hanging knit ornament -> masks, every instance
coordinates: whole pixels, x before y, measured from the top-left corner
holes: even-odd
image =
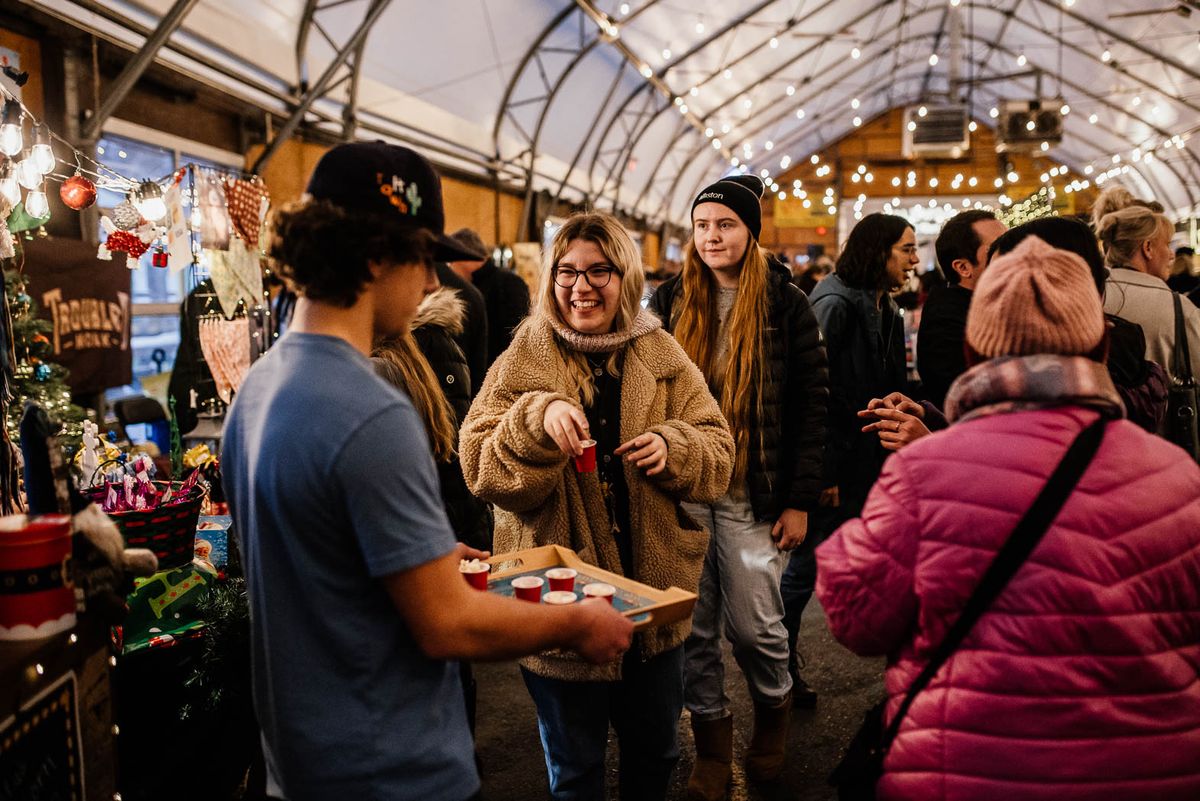
[[[117,205],[112,211],[111,218],[117,229],[124,231],[131,231],[137,229],[142,221],[142,217],[140,213],[133,204],[126,200]]]
[[[38,382],[46,382],[51,376],[51,370],[50,366],[44,363],[36,365],[35,372],[35,377]]]
[[[251,250],[256,249],[259,239],[259,233],[268,194],[265,186],[259,181],[227,178],[223,181],[228,212],[234,231]]]
[[[97,191],[94,183],[81,175],[77,174],[66,179],[60,187],[60,196],[64,204],[74,210],[79,211],[89,207],[95,203],[97,196]]]
[[[104,247],[110,252],[123,252],[127,254],[128,260],[133,262],[133,266],[136,267],[136,260],[148,250],[149,245],[133,234],[126,231],[115,231],[109,234]]]

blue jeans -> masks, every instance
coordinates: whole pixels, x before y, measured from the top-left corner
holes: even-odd
[[[602,801],[605,797],[605,755],[610,721],[619,744],[619,788],[621,801],[665,799],[679,754],[677,731],[683,704],[683,646],[663,653],[644,662],[640,660],[636,641],[623,660],[621,681],[611,682],[574,682],[540,677],[522,668],[523,678],[537,709],[539,731],[545,755],[551,797],[557,801]]]
[[[801,618],[804,610],[814,594],[817,574],[816,547],[822,543],[844,522],[857,514],[840,507],[822,507],[810,513],[808,534],[804,542],[794,553],[783,575],[780,588],[784,607],[783,621],[788,633],[789,663],[794,666],[797,662],[796,644],[801,624]]]

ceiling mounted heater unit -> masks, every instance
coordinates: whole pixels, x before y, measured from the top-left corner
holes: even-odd
[[[1020,152],[1038,150],[1044,141],[1052,146],[1061,142],[1063,131],[1062,99],[1043,101],[1005,101],[1001,104],[997,130],[996,152]]]
[[[958,105],[909,107],[905,110],[903,129],[903,154],[905,158],[932,157],[961,158],[970,148],[969,115],[965,106]]]

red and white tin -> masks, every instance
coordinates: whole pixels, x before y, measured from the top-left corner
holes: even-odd
[[[70,517],[63,515],[47,515],[32,517],[24,515],[0,516],[0,640],[27,640],[47,637],[72,628],[75,624],[75,594],[69,571],[69,561],[71,552]]]

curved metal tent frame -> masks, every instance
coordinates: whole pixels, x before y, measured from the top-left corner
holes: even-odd
[[[646,87],[642,86],[632,91],[610,116],[604,132],[594,146],[592,175],[600,167],[606,168],[604,179],[600,183],[600,193],[606,194],[614,209],[619,207],[623,173],[618,167],[628,161],[643,136],[672,104],[666,103],[650,111],[644,109],[637,115],[642,124],[630,135],[625,131],[624,146],[606,165],[601,162],[605,142],[628,106],[645,93]],[[1001,34],[993,41],[971,35],[963,38],[968,41],[981,42],[993,50],[1016,56],[1011,48],[1002,46],[1003,36],[1010,24],[1017,23],[1030,32],[1039,34],[1058,46],[1085,57],[1116,74],[1133,80],[1148,89],[1156,89],[1150,81],[1114,60],[1102,60],[1087,52],[1084,48],[1046,27],[1041,27],[1015,13],[1022,0],[1005,11],[972,0],[961,4],[965,12],[997,15],[1001,20]],[[1146,117],[1122,108],[1075,82],[1058,75],[1060,84],[1110,110],[1144,124],[1160,136],[1169,137],[1170,133]],[[751,86],[764,83],[832,40],[835,34],[829,34],[772,72],[757,76],[753,83],[734,92],[722,103],[708,110],[704,119],[711,119]],[[933,32],[906,38],[894,46],[934,36],[935,50],[943,35],[944,22],[949,13],[944,3],[902,17],[898,24],[910,24],[931,13],[941,12],[943,22]],[[1173,174],[1187,198],[1187,208],[1194,213],[1196,203],[1191,184],[1195,181],[1197,160],[1190,149],[1184,148],[1188,157],[1187,170],[1191,181],[1187,180],[1169,162],[1165,167]],[[1098,34],[1120,42],[1147,56],[1156,54],[1138,43],[1073,11],[1070,15]],[[667,162],[678,141],[678,134],[667,138],[665,149],[649,160],[656,166],[632,207],[640,208],[657,176],[657,170]],[[718,35],[712,36],[660,70],[661,76],[719,38],[728,29],[722,29]],[[854,17],[847,25],[851,26],[896,4],[887,0],[882,0]],[[1162,63],[1195,79],[1200,79],[1200,74],[1175,59],[1165,58]],[[1157,196],[1170,197],[1169,193],[1155,176],[1142,177]],[[919,102],[927,95],[933,71],[932,66],[924,74],[921,90],[910,101]],[[765,38],[721,69],[737,64],[754,52],[768,46]],[[1137,147],[1137,143],[1114,129],[1099,126],[1131,147]],[[721,71],[711,72],[693,85],[701,86],[715,78]],[[1200,111],[1196,105],[1183,97],[1175,100],[1190,110]],[[1056,11],[1061,9],[1047,0],[1028,0]],[[1037,69],[1047,76],[1055,76],[1054,70],[1045,65],[1037,65]],[[973,63],[982,72],[988,66],[986,57]],[[606,101],[597,114],[593,126],[598,123],[608,106]],[[703,143],[690,153],[693,159],[705,151]],[[772,4],[764,3],[752,10],[755,14]],[[790,20],[783,30],[789,29],[796,21]],[[823,82],[823,88],[841,82]],[[826,6],[822,6],[809,14],[820,13]],[[863,58],[863,66],[871,60]],[[1070,155],[1059,146],[1063,155]],[[1105,149],[1096,146],[1098,153]],[[1078,160],[1077,156],[1067,160]]]
[[[1070,100],[1110,114],[1113,121],[1086,127],[1068,116],[1064,141],[1050,155],[1075,166],[1119,150],[1140,149],[1173,135],[1144,108],[1125,107],[1113,98],[1131,86],[1167,99],[1185,136],[1200,127],[1200,52],[1159,44],[1197,35],[1165,12],[1156,17],[1135,0],[1072,8],[1057,0],[1014,0],[999,7],[977,0],[796,0],[697,1],[697,35],[692,38],[680,10],[660,0],[635,0],[618,12],[618,0],[480,0],[482,16],[463,21],[441,6],[424,7],[415,27],[408,6],[382,0],[294,0],[290,3],[246,4],[237,0],[174,0],[149,0],[161,13],[118,0],[24,0],[28,4],[128,46],[140,38],[146,43],[121,78],[129,85],[155,59],[173,66],[210,59],[213,78],[270,101],[265,109],[284,116],[283,136],[306,124],[336,139],[350,139],[359,131],[395,138],[492,177],[522,184],[527,214],[540,190],[550,199],[602,204],[664,223],[677,221],[680,191],[724,171],[732,155],[731,141],[771,134],[780,148],[825,146],[855,130],[835,113],[850,96],[865,100],[860,117],[966,90],[966,100],[977,115],[983,97],[1027,97],[1041,82],[1027,74],[1004,75],[993,61],[1018,55],[1043,77],[1070,91]],[[1185,214],[1196,214],[1200,161],[1185,138],[1170,159],[1128,165],[1145,189]],[[227,43],[221,19],[247,9],[283,22],[273,43],[287,52],[274,60],[270,46],[250,50]],[[430,84],[395,68],[394,39],[418,44],[435,73],[459,61],[471,62],[449,81]],[[450,38],[450,20],[489,29],[493,53],[471,60]],[[937,54],[950,40],[951,63],[944,69],[901,61],[902,49],[931,44]],[[1166,39],[1143,42],[1138,32],[1106,24],[1100,14],[1147,14],[1147,30]],[[655,67],[637,53],[666,32],[680,44]],[[754,95],[753,106],[727,138],[714,132],[738,100]],[[861,60],[846,71],[837,69],[848,36],[861,45]],[[507,60],[495,40],[497,27],[521,47]],[[791,71],[802,72],[793,95],[771,90]],[[788,119],[812,102],[826,105],[803,120]],[[1100,47],[1123,50],[1120,58],[1096,56]],[[481,80],[496,87],[491,108]],[[114,93],[101,106],[110,111],[121,98]],[[959,63],[968,66],[969,78],[957,79]],[[855,30],[862,24],[874,28],[865,38]],[[259,161],[270,159],[278,135]]]

